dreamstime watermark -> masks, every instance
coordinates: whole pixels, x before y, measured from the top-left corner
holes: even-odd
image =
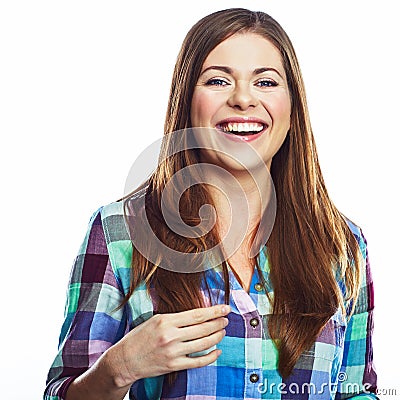
[[[134,188],[142,186],[142,190],[136,190],[128,200],[128,227],[133,245],[144,257],[155,265],[171,271],[185,273],[202,271],[216,267],[235,253],[243,242],[253,221],[254,213],[262,216],[250,250],[249,257],[255,257],[259,252],[262,245],[266,243],[271,233],[275,221],[276,207],[276,197],[274,185],[266,163],[259,151],[250,143],[244,140],[227,140],[217,129],[205,128],[189,128],[174,132],[154,142],[141,153],[132,166],[125,183],[125,194],[131,193]],[[165,223],[172,232],[186,239],[197,239],[210,232],[217,221],[216,210],[209,204],[203,204],[198,211],[199,224],[193,226],[186,223],[180,213],[180,203],[186,190],[196,185],[205,185],[215,191],[219,191],[219,199],[223,198],[223,204],[230,212],[230,225],[224,228],[224,235],[215,246],[202,252],[182,252],[170,247],[160,238],[151,225],[146,210],[146,189],[143,185],[154,171],[160,167],[166,169],[165,165],[186,157],[189,153],[196,155],[197,162],[181,166],[168,179],[164,184],[161,196],[161,212]],[[244,175],[248,178],[246,182],[251,182],[252,202],[248,196],[248,191],[244,190],[238,176]],[[254,193],[258,194],[258,200],[254,202]],[[260,210],[254,210],[255,204]]]
[[[342,393],[370,393],[373,388],[371,384],[367,383],[362,384],[347,382],[348,378],[347,374],[341,371],[338,375],[338,383],[323,383],[319,384],[311,383],[306,383],[300,384],[295,382],[289,383],[282,382],[278,383],[274,382],[269,382],[266,377],[263,382],[259,383],[257,389],[262,394],[271,394],[288,395],[286,394],[295,395],[321,395],[336,392],[339,388]],[[388,389],[380,388],[376,390],[376,395],[397,395],[397,389]]]

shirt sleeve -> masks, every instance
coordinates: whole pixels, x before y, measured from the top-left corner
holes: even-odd
[[[364,260],[364,272],[359,296],[356,303],[354,312],[350,318],[346,329],[342,364],[338,377],[338,388],[335,400],[348,399],[377,399],[377,377],[373,361],[372,337],[373,329],[374,292],[368,255],[366,240],[361,231],[362,230],[358,230],[357,237]]]
[[[123,298],[123,292],[119,286],[111,265],[102,224],[100,208],[92,217],[84,241],[74,262],[69,281],[63,324],[59,340],[58,353],[48,373],[44,396],[44,400],[59,400],[64,399],[68,387],[74,379],[90,368],[106,350],[123,337],[126,330],[126,318],[122,309],[117,309]]]

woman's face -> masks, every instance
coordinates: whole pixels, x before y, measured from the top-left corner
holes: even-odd
[[[200,134],[196,138],[200,147],[206,146],[209,150],[201,150],[202,161],[210,162],[231,170],[243,169],[232,157],[245,163],[247,167],[256,167],[261,160],[254,156],[254,150],[258,153],[261,159],[269,168],[273,157],[282,145],[290,126],[291,104],[287,81],[280,54],[270,41],[255,33],[245,33],[232,35],[212,50],[204,62],[200,76],[194,90],[191,105],[191,123],[193,128],[201,127],[214,129],[199,130]]]

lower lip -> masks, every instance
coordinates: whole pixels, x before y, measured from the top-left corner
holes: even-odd
[[[230,134],[223,131],[219,129],[217,129],[218,132],[222,134],[228,139],[237,142],[250,142],[256,140],[264,134],[268,127],[267,125],[264,129],[256,134],[248,135],[240,135]]]

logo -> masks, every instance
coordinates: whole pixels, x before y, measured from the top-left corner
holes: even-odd
[[[127,222],[133,246],[148,260],[159,267],[176,272],[187,273],[203,271],[215,267],[228,260],[242,245],[250,228],[254,225],[255,216],[261,216],[250,252],[250,257],[255,257],[269,238],[275,221],[276,209],[276,193],[268,167],[262,157],[255,141],[249,142],[238,140],[230,141],[214,128],[190,128],[171,133],[150,144],[139,156],[131,167],[125,183],[125,194],[133,192],[126,200]],[[178,251],[168,245],[168,241],[161,239],[155,223],[151,224],[148,217],[151,210],[147,201],[148,189],[145,183],[155,170],[164,172],[165,181],[162,188],[160,208],[163,220],[170,231],[184,239],[199,239],[208,234],[217,223],[223,232],[220,242],[204,251],[193,250],[186,252]],[[198,223],[194,225],[184,221],[181,214],[181,201],[191,202],[195,200],[184,196],[188,189],[202,184],[212,194],[213,202],[217,201],[224,214],[223,222],[212,204],[202,204],[198,211]],[[177,169],[178,161],[188,159],[193,160]],[[141,190],[133,190],[141,186]]]

